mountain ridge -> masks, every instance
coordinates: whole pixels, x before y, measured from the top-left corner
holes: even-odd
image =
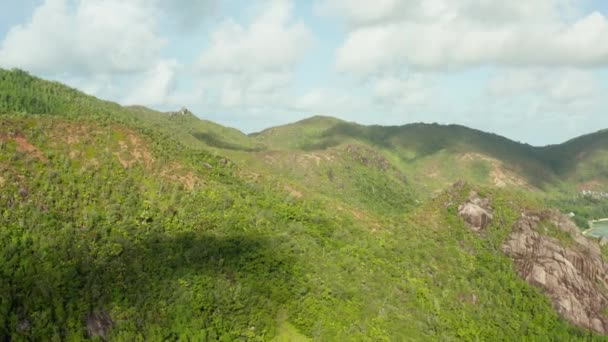
[[[548,291],[531,281],[500,248],[528,212],[542,213],[548,206],[576,215],[577,222],[608,216],[606,203],[579,195],[579,185],[592,182],[602,189],[605,174],[603,133],[572,142],[566,150],[551,150],[549,161],[586,152],[571,170],[560,164],[554,170],[538,160],[542,153],[499,136],[463,127],[426,124],[390,127],[366,126],[326,117],[313,118],[251,136],[196,117],[186,111],[163,113],[143,107],[123,107],[18,71],[0,71],[0,280],[0,310],[0,340],[256,340],[496,340],[505,339],[602,340],[604,320],[590,322],[574,311],[565,316]],[[585,237],[563,233],[550,216],[529,233],[560,248]],[[466,220],[479,211],[484,214],[483,227],[473,231]],[[608,255],[608,248],[591,239],[597,261]],[[584,264],[571,268],[577,272],[586,269]],[[580,229],[568,221],[569,230]],[[463,205],[469,217],[462,219]]]
[[[511,174],[522,178],[533,187],[559,186],[563,183],[571,187],[582,187],[586,184],[601,184],[601,188],[608,187],[608,174],[601,169],[608,165],[605,144],[608,139],[608,130],[602,130],[575,138],[561,144],[537,147],[511,140],[503,136],[455,124],[448,125],[416,123],[397,126],[362,125],[327,116],[315,116],[292,123],[274,127],[249,135],[238,130],[201,119],[194,115],[172,115],[140,106],[124,107],[108,101],[96,102],[95,98],[56,82],[48,82],[18,70],[0,70],[0,92],[5,100],[0,111],[20,111],[79,117],[99,118],[118,121],[162,131],[189,146],[211,149],[219,153],[257,152],[281,149],[305,153],[309,151],[321,151],[342,145],[361,144],[377,150],[403,171],[431,175],[437,174],[436,180],[430,178],[426,183],[437,183],[433,188],[438,189],[458,180],[454,174],[445,173],[448,164],[460,165],[463,173],[472,162],[483,173],[487,183],[500,174]],[[477,176],[471,175],[465,179],[472,180]],[[504,183],[501,179],[494,184]]]

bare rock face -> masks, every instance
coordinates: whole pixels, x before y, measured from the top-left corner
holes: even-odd
[[[539,213],[525,212],[516,223],[511,234],[503,245],[502,250],[514,260],[518,273],[531,284],[541,288],[551,299],[555,308],[561,316],[576,325],[604,334],[608,334],[608,318],[602,314],[608,303],[608,265],[604,262],[597,242],[585,238],[570,218],[556,211],[546,211]],[[570,236],[572,240],[567,243],[547,235],[541,222],[553,225],[566,236]]]
[[[31,328],[32,325],[30,321],[26,318],[23,318],[19,320],[16,326],[16,330],[20,333],[24,333],[28,332]]]
[[[113,323],[109,314],[104,311],[95,311],[86,316],[87,334],[89,338],[98,337],[102,338],[103,340],[107,339],[109,331]]]
[[[193,115],[191,111],[187,108],[186,107],[182,107],[179,111],[168,113],[173,117],[178,116],[182,116]]]
[[[469,199],[458,207],[458,213],[465,221],[469,226],[469,227],[475,231],[479,231],[486,228],[492,221],[493,217],[493,210],[488,199],[481,198],[474,190],[470,192]]]
[[[353,144],[349,144],[344,148],[350,157],[364,165],[369,167],[373,167],[383,171],[388,171],[391,167],[390,162],[382,155],[376,151],[367,147],[361,145]]]

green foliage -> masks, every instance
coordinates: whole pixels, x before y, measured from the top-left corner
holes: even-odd
[[[116,121],[132,122],[132,118],[126,115],[122,107],[114,103],[102,101],[59,83],[45,81],[30,75],[26,72],[17,69],[9,71],[0,68],[0,113],[16,113],[49,114],[73,118],[87,118],[99,121],[105,121],[109,119]]]
[[[101,308],[110,311],[116,323],[115,334],[153,340],[172,335],[184,337],[205,334],[231,340],[241,338],[259,339],[273,335],[278,307],[291,297],[293,273],[298,267],[290,252],[291,247],[285,239],[275,234],[269,235],[274,229],[296,223],[306,226],[330,227],[333,223],[314,214],[315,207],[301,203],[285,203],[263,189],[255,189],[226,174],[216,177],[209,175],[205,178],[214,187],[198,192],[183,191],[177,184],[169,184],[142,164],[124,169],[112,151],[98,150],[95,155],[98,165],[80,166],[65,153],[52,147],[48,132],[56,122],[15,120],[3,117],[3,131],[14,134],[28,128],[30,143],[44,147],[49,160],[45,162],[23,153],[16,154],[16,144],[5,144],[0,154],[0,163],[5,171],[1,201],[0,276],[7,281],[0,285],[1,303],[0,335],[34,339],[84,337],[82,317],[92,310]],[[33,325],[25,332],[19,332],[18,325],[27,320]],[[257,216],[260,211],[268,211],[270,205],[274,212],[260,220]],[[107,128],[99,137],[115,135]],[[180,162],[187,163],[189,155],[185,154]],[[213,178],[221,179],[223,183],[214,183]]]
[[[261,148],[254,148],[241,146],[236,144],[225,141],[218,137],[216,134],[210,133],[195,132],[191,134],[197,139],[203,142],[209,146],[224,149],[250,152],[257,151],[261,150]]]
[[[144,107],[134,106],[125,108],[128,112],[141,120],[140,125],[152,128],[156,131],[164,132],[178,140],[190,148],[217,149],[252,152],[262,150],[264,147],[254,143],[250,138],[238,130],[220,125],[212,122],[200,119],[189,113],[184,114],[176,113],[164,113],[155,111]]]
[[[341,145],[354,143],[363,144],[382,151],[404,171],[414,173],[422,179],[426,177],[425,171],[430,164],[450,164],[457,168],[465,169],[471,167],[453,157],[473,152],[499,161],[504,169],[519,176],[532,186],[546,190],[559,187],[560,180],[576,184],[592,181],[600,181],[604,189],[608,189],[608,131],[602,131],[575,139],[563,144],[544,147],[536,147],[512,141],[503,137],[457,125],[419,124],[386,127],[380,126],[365,126],[324,117],[315,117],[293,124],[272,128],[255,135],[255,140],[276,149],[327,150]],[[464,176],[455,175],[446,175],[451,183],[463,178],[477,183],[485,177],[473,172]],[[424,182],[432,184],[433,180],[426,178]],[[446,184],[439,184],[438,188],[443,188]]]
[[[590,228],[589,225],[589,221],[600,219],[608,217],[608,199],[602,198],[595,198],[588,196],[584,196],[576,194],[578,195],[564,196],[565,195],[550,196],[547,200],[547,206],[558,208],[565,213],[573,213],[576,215],[572,218],[579,228],[584,229]]]
[[[407,155],[401,129],[345,128],[327,144],[330,151],[268,153],[266,149],[281,143],[280,132],[265,132],[253,138],[188,116],[173,116],[140,108],[125,108],[93,98],[56,83],[42,81],[20,71],[0,71],[0,294],[0,340],[83,340],[87,335],[85,317],[93,312],[106,311],[114,321],[108,339],[133,341],[188,340],[256,341],[271,340],[374,341],[413,340],[588,340],[598,338],[561,321],[545,296],[518,277],[511,262],[499,249],[519,213],[519,208],[541,206],[538,200],[527,192],[480,190],[494,201],[495,223],[480,235],[470,231],[456,214],[457,203],[462,202],[470,189],[441,193],[422,203],[413,183],[417,180],[404,173],[398,161],[444,149],[444,138]],[[330,118],[314,118],[303,123],[307,128],[284,149],[309,147],[325,141],[328,128],[341,122]],[[381,149],[362,150],[342,149],[342,144],[401,146],[402,159]],[[286,183],[300,188],[304,196],[290,196],[282,187]],[[479,178],[488,174],[487,164],[479,163],[472,172]],[[364,143],[354,134],[366,130]],[[264,142],[268,135],[275,135],[272,142]],[[262,173],[252,180],[250,173]],[[276,164],[264,162],[275,157]]]

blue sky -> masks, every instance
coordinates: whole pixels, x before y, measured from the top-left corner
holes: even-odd
[[[258,0],[245,2],[233,0],[22,0],[0,5],[0,67],[25,69],[36,75],[70,84],[94,95],[124,104],[141,104],[165,111],[188,107],[199,116],[249,132],[315,115],[329,115],[366,124],[398,125],[413,122],[458,123],[536,145],[558,143],[578,135],[608,127],[608,26],[608,2],[597,0],[546,0],[502,2],[486,0],[313,0]]]

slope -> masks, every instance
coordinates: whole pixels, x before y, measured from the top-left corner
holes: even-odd
[[[608,189],[608,130],[603,130],[595,133],[582,136],[571,140],[559,145],[549,146],[541,149],[541,154],[546,162],[562,177],[578,184],[581,190],[595,190],[599,191]]]
[[[380,153],[396,167],[416,179],[417,183],[427,185],[427,191],[439,190],[461,178],[480,183],[506,186],[511,185],[541,187],[556,181],[553,170],[539,160],[536,149],[528,145],[520,144],[499,136],[455,125],[446,126],[434,124],[411,124],[398,127],[366,126],[325,118],[315,117],[301,122],[264,131],[254,136],[256,140],[278,149],[314,151],[323,151],[346,145],[363,145]],[[294,131],[301,132],[294,135]]]
[[[297,168],[282,175],[294,162],[278,167],[271,166],[259,177],[249,177],[262,168],[242,162],[269,152],[253,152],[186,145],[186,124],[167,129],[148,122],[134,110],[94,99],[63,86],[20,74],[35,86],[11,91],[11,103],[0,104],[0,280],[0,338],[14,340],[80,340],[89,337],[125,340],[270,340],[283,334],[321,340],[484,340],[530,338],[564,340],[586,340],[599,337],[574,327],[558,317],[546,296],[520,279],[510,260],[496,248],[505,239],[522,209],[543,206],[528,192],[505,189],[483,188],[477,190],[494,200],[495,218],[486,235],[474,234],[459,218],[454,204],[463,201],[471,187],[439,193],[435,198],[418,204],[412,181],[380,153],[359,143],[331,147],[335,160],[319,160],[319,174],[336,184],[333,189],[327,182],[313,185],[316,175],[297,174]],[[279,154],[281,164],[310,151],[270,151]],[[28,100],[39,96],[29,91],[43,91],[40,97],[49,107],[29,107]],[[302,197],[284,187],[286,180],[302,187]],[[308,158],[306,171],[317,167],[317,158]],[[184,129],[182,137],[169,134],[174,129]],[[0,87],[15,87],[4,78]],[[158,120],[172,120],[158,113]],[[224,152],[235,158],[229,163]],[[334,170],[330,178],[326,166]]]
[[[223,126],[210,121],[200,119],[195,116],[188,110],[184,108],[177,112],[166,113],[155,111],[145,107],[137,106],[133,106],[125,108],[131,113],[141,120],[142,123],[156,130],[164,131],[177,139],[184,144],[196,148],[204,148],[216,151],[221,150],[250,151],[255,151],[264,148],[257,145],[243,133],[236,129]]]

